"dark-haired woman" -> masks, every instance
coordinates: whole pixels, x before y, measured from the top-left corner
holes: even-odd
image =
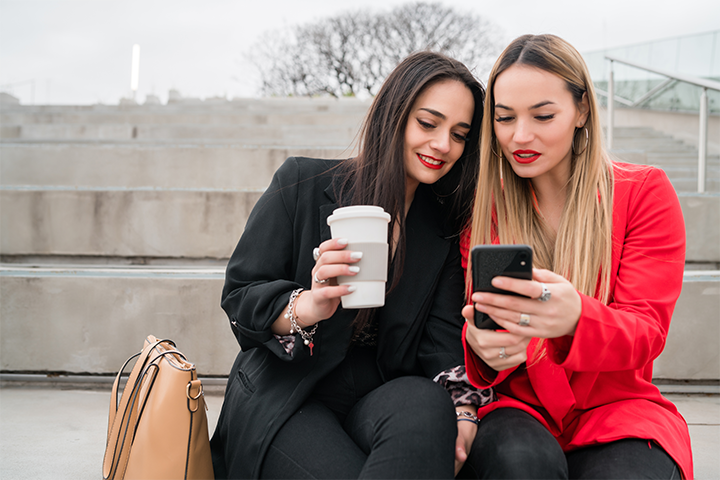
[[[464,281],[457,236],[468,220],[478,168],[478,147],[484,90],[463,64],[436,53],[420,52],[405,59],[390,75],[375,98],[364,123],[359,156],[343,161],[290,157],[278,171],[249,218],[246,229],[228,265],[222,303],[242,350],[230,371],[223,408],[211,444],[216,475],[221,478],[452,478],[462,465],[475,435],[477,407],[491,400],[490,390],[472,390],[465,382],[461,336]],[[345,239],[331,239],[326,220],[336,207],[362,204],[378,205],[391,215],[389,230],[390,259],[385,306],[368,310],[345,310],[339,306],[341,297],[352,292],[351,287],[336,284],[337,275],[356,275],[361,252],[347,251]]]

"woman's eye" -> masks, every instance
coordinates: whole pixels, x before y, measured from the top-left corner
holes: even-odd
[[[534,117],[538,120],[543,121],[545,121],[550,120],[554,118],[554,114],[549,114],[551,115],[546,115]]]
[[[459,133],[453,133],[453,135],[456,139],[456,140],[464,142],[468,140],[467,135],[466,135]]]
[[[428,129],[436,128],[435,127],[435,125],[428,123],[422,120],[419,119],[417,120],[421,127]]]
[[[497,122],[501,123],[510,121],[514,117],[507,116],[505,117],[498,117],[494,120]]]

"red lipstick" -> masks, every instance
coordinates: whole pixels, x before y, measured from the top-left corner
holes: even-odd
[[[540,157],[541,153],[531,150],[517,150],[513,152],[513,157],[516,162],[523,164],[529,164],[535,161]]]
[[[445,162],[430,156],[426,155],[416,154],[421,163],[428,168],[437,170],[442,168]],[[440,162],[438,163],[430,163],[424,159],[429,159],[435,162]]]

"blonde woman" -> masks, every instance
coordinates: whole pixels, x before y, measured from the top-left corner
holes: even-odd
[[[534,251],[533,281],[496,277],[492,285],[530,298],[476,292],[462,312],[467,321],[464,336],[468,377],[478,388],[494,387],[499,399],[479,410],[480,424],[468,464],[481,465],[480,478],[665,478],[694,477],[687,422],[651,382],[653,361],[663,350],[674,306],[681,290],[685,249],[684,224],[677,196],[663,171],[654,168],[611,162],[601,146],[601,128],[593,86],[581,56],[570,44],[552,35],[526,35],[510,43],[495,64],[488,82],[481,145],[481,164],[471,232],[464,242],[465,259],[470,247],[480,244],[529,244]],[[500,326],[499,330],[476,329],[473,320],[474,308],[487,314]]]

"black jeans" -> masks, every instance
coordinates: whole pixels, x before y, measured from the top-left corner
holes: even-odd
[[[374,351],[356,348],[349,353],[348,357],[318,388],[313,396],[283,426],[272,442],[261,469],[261,478],[291,478],[298,479],[321,478],[453,478],[454,448],[457,431],[453,405],[447,392],[429,379],[409,376],[398,378],[383,384],[376,366]]]
[[[681,479],[679,469],[669,455],[658,444],[642,439],[626,439],[576,450],[566,454],[552,435],[541,423],[525,412],[511,408],[503,408],[492,412],[482,419],[467,462],[461,473],[460,478],[507,479],[668,479]]]

